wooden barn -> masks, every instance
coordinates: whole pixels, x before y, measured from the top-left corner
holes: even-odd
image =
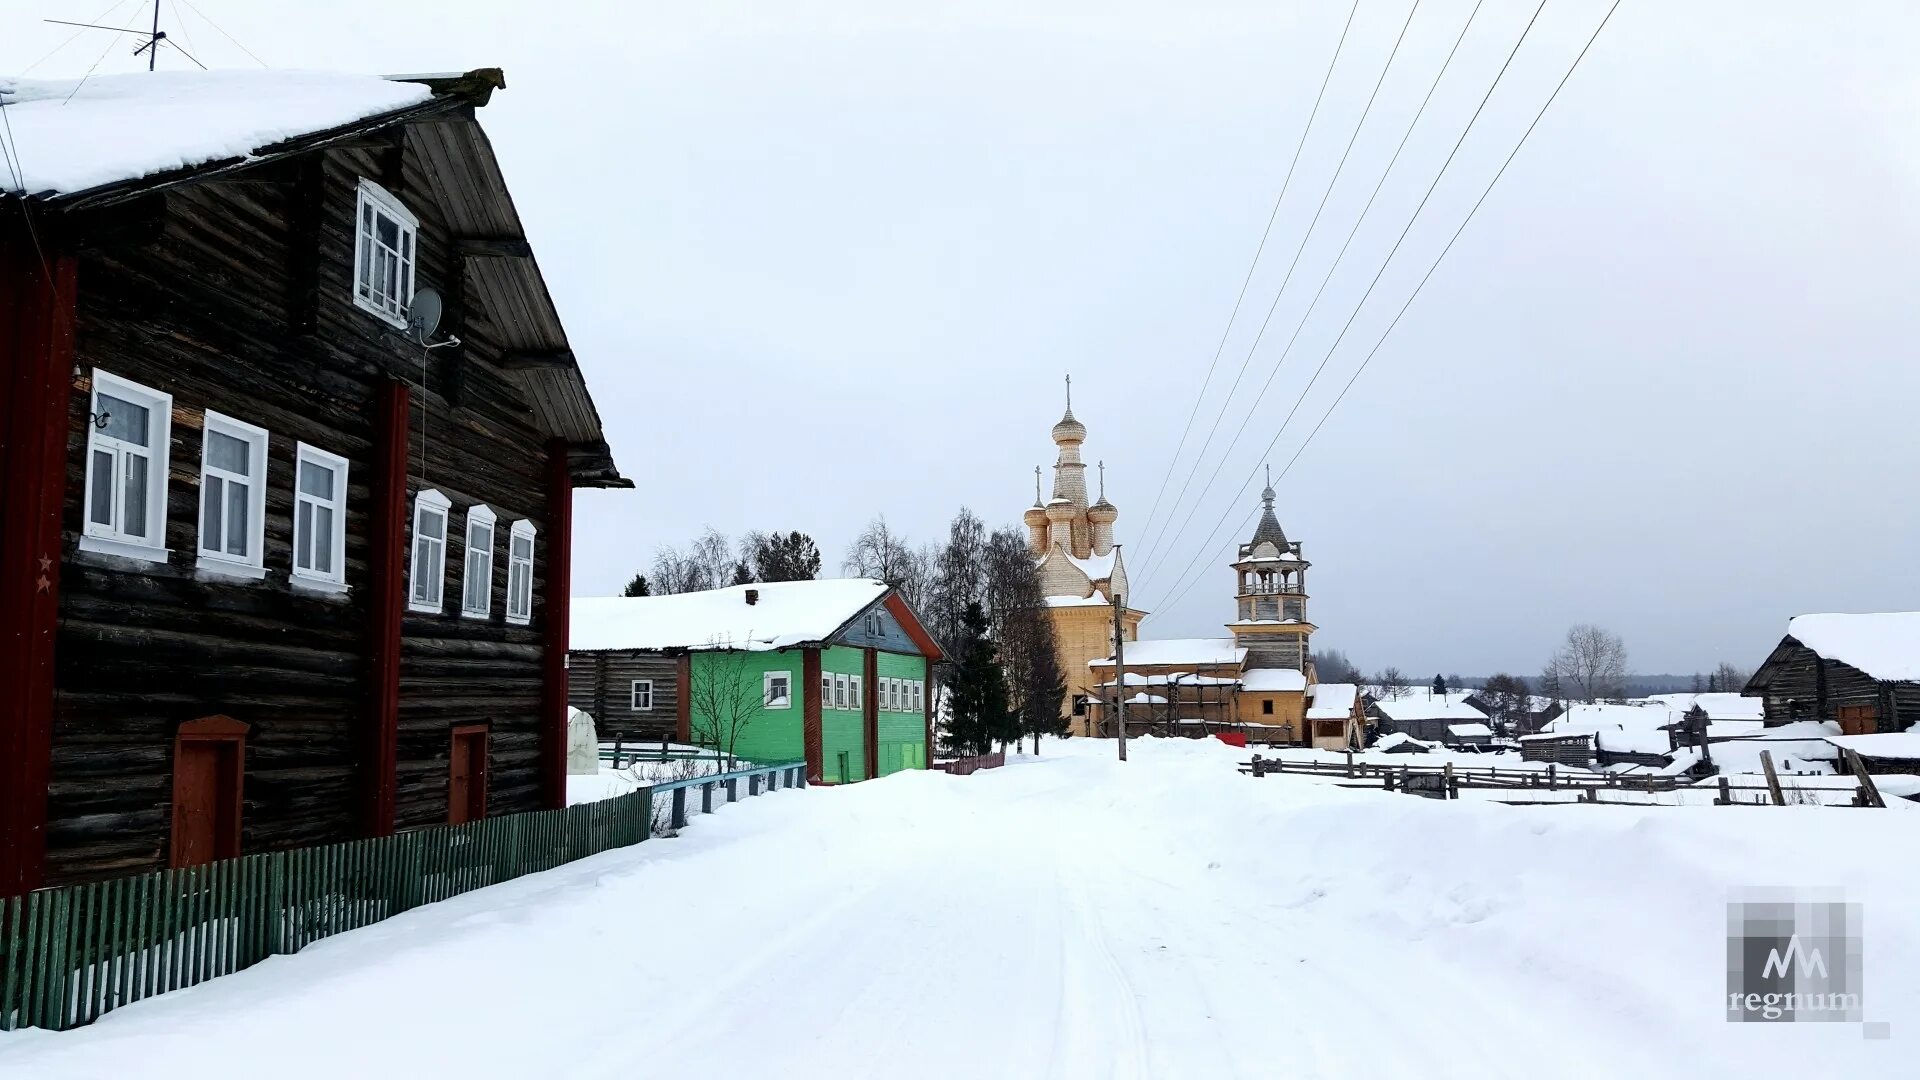
[[[1805,719],[1837,722],[1845,736],[1904,732],[1920,719],[1920,611],[1864,614],[1809,614],[1791,618],[1786,635],[1749,680],[1742,694],[1764,699],[1765,725],[1771,727]]]
[[[664,596],[574,598],[572,608],[571,703],[594,717],[601,742],[675,738],[763,764],[805,760],[812,783],[847,783],[929,766],[932,751],[930,666],[944,655],[904,599],[885,583],[867,578],[753,584]]]
[[[17,170],[0,174],[0,698],[0,894],[552,806],[563,803],[571,497],[575,487],[625,487],[477,112],[505,81],[489,68],[460,75],[388,79],[303,72],[163,73],[96,77],[79,85],[0,80]],[[437,330],[408,327],[442,299]]]

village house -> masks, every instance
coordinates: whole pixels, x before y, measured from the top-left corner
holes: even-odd
[[[931,756],[930,666],[944,655],[902,596],[882,582],[868,578],[754,584],[663,596],[574,598],[572,606],[571,703],[594,718],[601,741],[672,738],[763,764],[804,760],[815,783],[848,783],[928,766]]]
[[[571,499],[575,487],[631,487],[614,467],[596,410],[477,113],[505,83],[497,69],[388,80],[304,72],[182,72],[94,77],[79,84],[0,80],[16,159],[0,194],[0,894],[563,805]]]
[[[1469,733],[1456,738],[1448,729],[1453,726],[1472,725],[1486,726],[1488,718],[1482,710],[1470,703],[1471,691],[1452,691],[1440,695],[1429,689],[1412,687],[1395,694],[1390,692],[1374,696],[1368,711],[1381,734],[1402,733],[1425,742],[1454,743],[1479,736]],[[1490,727],[1476,746],[1491,741],[1491,731]]]
[[[1803,720],[1833,721],[1848,736],[1905,732],[1920,718],[1920,611],[1864,614],[1810,614],[1791,618],[1786,635],[1752,676],[1741,693],[1764,700],[1765,725],[1772,727]]]

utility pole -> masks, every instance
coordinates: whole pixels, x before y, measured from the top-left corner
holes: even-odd
[[[1124,630],[1123,613],[1125,609],[1123,596],[1116,590],[1113,594],[1115,655],[1116,708],[1118,747],[1118,759],[1123,762],[1127,760],[1126,738],[1127,734],[1124,651]],[[1117,556],[1119,545],[1114,545]]]

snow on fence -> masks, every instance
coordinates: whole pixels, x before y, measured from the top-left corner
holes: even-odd
[[[668,792],[676,828],[684,826],[685,787],[722,784],[732,798],[806,784],[804,764],[782,763],[711,777],[641,788],[610,799],[350,842],[260,854],[100,882],[46,889],[0,901],[0,1031],[34,1026],[58,1031],[87,1024],[115,1008],[250,967],[272,955],[294,953],[313,942],[386,919],[401,912],[648,839],[655,831],[655,792]]]
[[[1792,803],[1812,805],[1885,806],[1880,786],[1856,764],[1853,777],[1818,774],[1770,775],[1765,783],[1739,783],[1725,773],[1702,782],[1677,774],[1635,776],[1579,770],[1563,771],[1550,763],[1543,769],[1510,769],[1444,766],[1387,765],[1358,761],[1350,753],[1345,763],[1266,759],[1256,754],[1240,771],[1259,777],[1290,773],[1332,777],[1344,787],[1372,787],[1438,798],[1459,799],[1461,791],[1500,791],[1492,800],[1519,805],[1561,803],[1664,805],[1656,797],[1673,796],[1675,805],[1786,805]],[[1905,795],[1916,789],[1911,783],[1896,786],[1894,794]]]

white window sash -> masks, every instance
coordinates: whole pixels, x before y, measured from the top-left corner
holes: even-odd
[[[763,707],[771,709],[782,709],[789,708],[791,704],[791,673],[786,671],[770,671],[763,674]],[[783,692],[776,696],[775,685],[783,686]]]
[[[652,711],[654,686],[653,680],[634,680],[631,685],[630,702],[631,711],[641,712]],[[644,705],[641,701],[644,693]]]
[[[355,221],[355,264],[351,286],[354,303],[392,325],[404,327],[413,290],[418,254],[418,219],[398,199],[374,182],[363,178],[360,182]],[[379,238],[383,220],[393,223],[394,236],[392,245]]]
[[[864,677],[860,675],[849,675],[849,708],[861,711],[864,707],[863,697],[864,691]]]
[[[172,396],[95,368],[88,411],[96,421],[102,414],[101,394],[105,393],[146,410],[148,418],[145,444],[136,443],[107,434],[99,423],[89,423],[83,499],[83,548],[156,561],[166,561],[165,538],[171,428]],[[144,504],[139,507],[143,531],[131,532],[127,500],[131,466],[136,461],[140,472]],[[95,520],[95,497],[102,455],[106,458],[107,521]],[[103,542],[97,546],[85,542],[90,538]]]
[[[413,536],[409,580],[409,610],[426,613],[438,613],[443,610],[447,543],[451,514],[450,500],[437,490],[429,489],[416,494],[413,522]],[[424,528],[430,521],[438,523],[439,537],[433,536]]]
[[[347,459],[304,443],[297,443],[293,481],[294,505],[294,545],[291,574],[294,579],[324,585],[345,585],[345,549],[344,536],[349,468]],[[300,485],[303,467],[310,464],[326,470],[333,475],[333,497],[328,499],[305,492]],[[327,528],[324,535],[313,535],[322,510],[326,511]],[[331,569],[320,569],[322,550]],[[308,554],[308,565],[302,566],[302,550]]]
[[[491,594],[496,536],[496,516],[484,505],[468,510],[463,534],[465,546],[462,581],[462,615],[475,618],[488,618],[491,611]]]
[[[536,529],[530,522],[523,519],[515,522],[510,529],[508,590],[506,619],[510,624],[523,625],[530,623],[532,606],[532,586]],[[521,551],[523,539],[525,554]]]
[[[269,439],[267,430],[209,410],[204,414],[199,516],[196,523],[198,560],[204,564],[264,571],[264,508]],[[242,473],[212,464],[209,446],[215,434],[241,441],[248,447],[248,469]],[[242,538],[242,551],[236,553],[227,549],[233,533],[232,513],[235,508],[231,491],[236,484],[244,490]],[[207,528],[210,509],[215,513],[217,533],[209,537]]]

